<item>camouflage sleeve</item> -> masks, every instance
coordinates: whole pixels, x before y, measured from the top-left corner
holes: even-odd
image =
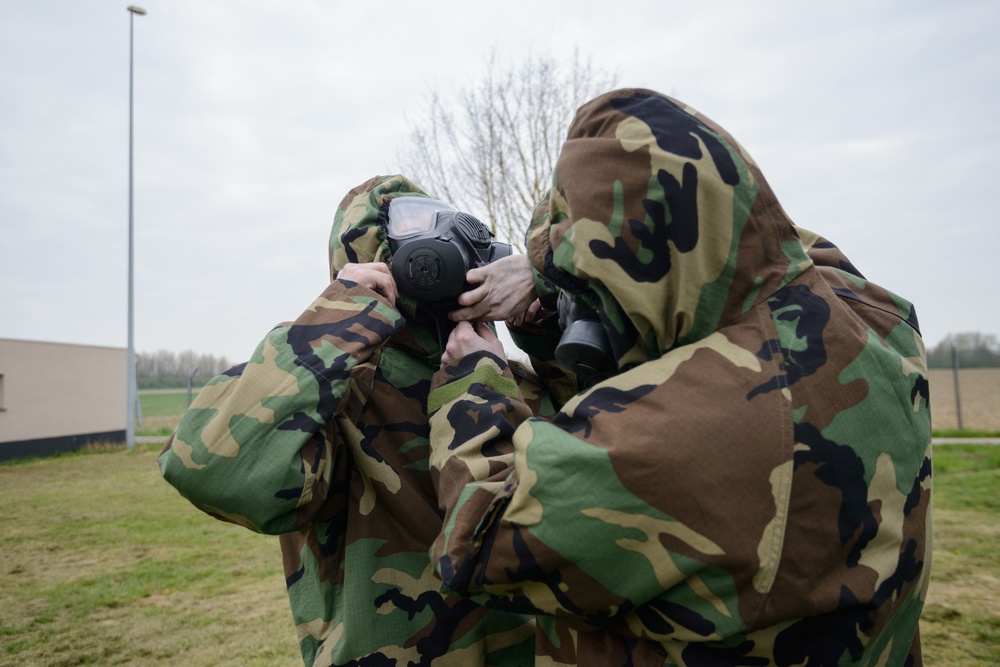
[[[589,587],[585,595],[605,598],[584,603],[575,597],[583,590],[568,590],[557,581],[561,564],[548,560],[550,556],[562,561],[572,554],[532,553],[533,547],[523,540],[529,530],[563,522],[574,503],[588,500],[575,493],[565,495],[563,506],[515,507],[539,480],[525,459],[526,439],[551,436],[552,424],[534,415],[509,379],[510,372],[505,363],[487,353],[477,353],[435,373],[428,405],[431,427],[431,468],[444,518],[442,529],[430,552],[446,591],[491,600],[493,604],[519,612],[559,616],[584,629],[603,624],[611,614],[605,612],[627,601]],[[592,551],[596,546],[577,536],[581,548]],[[566,453],[573,445],[551,442]],[[567,459],[564,477],[576,465]],[[575,440],[571,434],[561,433],[558,439]]]
[[[741,622],[728,563],[752,560],[744,552],[780,552],[767,529],[778,502],[775,489],[789,467],[755,451],[753,462],[726,453],[733,443],[740,443],[746,428],[775,443],[775,455],[790,453],[792,444],[772,410],[738,412],[723,421],[706,415],[718,403],[719,385],[700,380],[715,377],[723,382],[753,380],[758,374],[751,355],[729,354],[717,338],[718,351],[688,349],[627,371],[576,396],[548,420],[534,415],[502,381],[507,369],[486,353],[467,356],[459,365],[437,371],[430,396],[431,464],[445,522],[430,552],[446,590],[475,597],[512,611],[552,616],[581,630],[614,625],[635,636],[671,635],[666,617],[690,612],[690,620],[725,629]],[[726,490],[713,506],[701,502],[706,487]]]
[[[404,323],[401,315],[375,292],[349,281],[335,280],[294,322],[274,328],[259,344],[250,361],[215,377],[200,393],[181,420],[159,458],[161,474],[200,510],[262,533],[277,534],[291,531],[308,520],[308,511],[321,505],[329,486],[337,441],[336,430],[329,425],[352,397],[369,391],[382,344]]]
[[[458,582],[458,576],[468,579],[468,573],[457,575],[450,566],[460,560],[471,566],[474,554],[466,552],[461,559],[446,553],[456,545],[461,550],[476,539],[468,527],[480,523],[478,517],[485,516],[496,497],[504,492],[506,479],[513,469],[512,437],[516,426],[532,415],[530,408],[521,396],[508,364],[489,353],[485,352],[466,356],[457,364],[438,371],[434,377],[428,401],[431,429],[430,466],[441,509],[446,513],[446,521],[438,538],[430,549],[446,587],[462,593],[469,593],[468,586]],[[467,418],[456,424],[452,415],[462,411]],[[461,522],[447,519],[461,513],[465,517]]]

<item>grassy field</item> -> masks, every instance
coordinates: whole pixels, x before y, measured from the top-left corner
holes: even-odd
[[[982,445],[938,445],[934,451],[934,535],[932,579],[922,623],[925,665],[973,666],[1000,665],[1000,446]]]
[[[160,447],[139,445],[129,454],[119,449],[61,456],[0,465],[0,542],[3,554],[0,571],[0,666],[44,665],[301,665],[284,588],[277,540],[218,522],[198,512],[160,478],[155,460]]]
[[[139,394],[142,423],[136,430],[136,434],[140,436],[168,436],[176,426],[180,416],[185,410],[187,406],[187,389],[165,389],[163,390],[141,390]],[[192,388],[192,399],[198,395],[200,388]]]
[[[301,665],[285,593],[277,541],[212,519],[194,509],[160,478],[155,460],[161,445],[137,445],[131,453],[115,448],[0,464],[0,621],[0,666],[141,665],[286,666]],[[942,445],[935,448],[934,570],[922,624],[925,664],[968,667],[1000,664],[1000,447],[984,445]],[[144,397],[144,414],[152,418]]]

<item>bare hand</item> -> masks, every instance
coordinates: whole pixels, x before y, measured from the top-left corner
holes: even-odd
[[[349,263],[337,272],[337,279],[350,280],[375,291],[394,304],[398,296],[398,290],[389,268],[384,262],[370,262],[368,263]]]
[[[502,343],[494,334],[486,323],[480,322],[474,324],[467,321],[463,321],[458,323],[450,335],[444,352],[442,356],[442,367],[455,364],[467,355],[480,351],[487,351],[492,353],[506,361],[506,355]]]
[[[533,322],[542,315],[547,314],[543,310],[539,299],[535,299],[528,307],[524,313],[515,316],[506,320],[506,325],[513,327],[518,327],[524,324],[529,324]]]
[[[453,321],[489,321],[506,320],[524,314],[537,296],[529,258],[524,255],[510,255],[485,266],[472,269],[466,273],[467,282],[477,286],[459,295],[457,301],[463,307],[449,313],[449,318]]]

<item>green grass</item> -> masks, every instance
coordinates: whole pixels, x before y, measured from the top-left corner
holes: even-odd
[[[990,446],[957,444],[937,447],[934,452],[934,462],[936,503],[937,509],[985,511],[995,515],[1000,515],[1000,446]]]
[[[132,452],[111,446],[46,458],[0,464],[0,638],[0,666],[71,665],[297,666],[301,664],[284,586],[277,541],[215,520],[197,511],[160,478],[155,459],[161,445],[137,445]],[[933,574],[922,624],[925,664],[970,667],[1000,664],[1000,447],[981,445],[943,445],[935,447],[935,488]]]
[[[139,396],[142,424],[136,428],[136,436],[166,436],[172,433],[181,415],[187,407],[187,389],[166,389],[164,390],[140,390]],[[192,401],[198,394],[200,388],[192,388]]]
[[[924,613],[921,623],[926,665],[972,666],[1000,664],[1000,520],[1000,446],[980,445],[941,445],[934,448],[934,538],[932,580]]]
[[[182,665],[301,665],[285,591],[277,540],[211,519],[193,508],[160,478],[155,458],[160,446],[137,445],[129,454],[118,447],[0,465],[0,545],[0,665],[144,665],[160,663]]]
[[[140,403],[143,416],[179,416],[187,408],[187,389],[174,389],[172,390],[144,390],[139,392]],[[192,400],[198,395],[200,388],[192,388]]]

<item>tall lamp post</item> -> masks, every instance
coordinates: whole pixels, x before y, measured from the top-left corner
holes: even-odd
[[[133,198],[133,23],[135,14],[146,15],[146,10],[136,6],[130,6],[126,9],[130,12],[130,70],[129,93],[129,156],[128,223],[128,309],[127,396],[126,446],[130,452],[135,446],[135,419],[138,408],[138,401],[136,379],[136,366],[134,340],[134,266],[133,217],[134,213]]]

